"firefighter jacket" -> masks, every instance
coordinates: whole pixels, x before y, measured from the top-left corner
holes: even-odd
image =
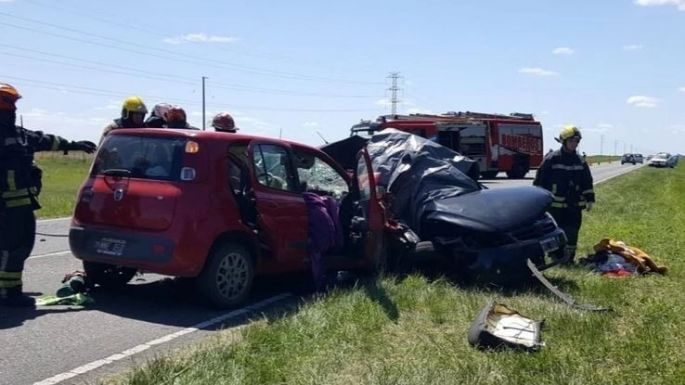
[[[550,207],[555,208],[573,208],[584,209],[588,202],[595,202],[595,197],[593,187],[593,179],[589,168],[586,162],[575,152],[566,152],[562,148],[546,155],[540,168],[538,170],[533,185],[548,189],[553,195],[553,201]]]
[[[40,191],[42,171],[33,163],[34,151],[48,151],[67,150],[69,145],[68,141],[56,135],[45,134],[40,131],[33,131],[14,125],[0,125],[0,210],[19,207],[29,206],[35,209],[40,208],[37,198]]]

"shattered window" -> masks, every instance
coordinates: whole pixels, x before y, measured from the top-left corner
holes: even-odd
[[[348,192],[348,185],[344,178],[330,165],[320,158],[312,154],[303,152],[295,152],[295,163],[302,191],[307,191],[332,196],[341,199],[344,194]]]

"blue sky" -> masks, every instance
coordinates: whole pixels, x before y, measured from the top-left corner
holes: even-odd
[[[579,149],[589,154],[631,151],[649,153],[660,151],[685,152],[685,0],[469,1],[260,1],[171,1],[0,0],[0,81],[15,85],[25,97],[18,104],[25,126],[75,139],[97,140],[104,126],[119,114],[122,98],[139,94],[150,108],[159,101],[179,104],[187,110],[191,124],[202,126],[201,77],[206,76],[207,120],[218,111],[229,111],[245,133],[282,137],[314,145],[322,144],[318,132],[330,141],[347,137],[351,124],[390,112],[389,72],[401,73],[399,113],[461,111],[534,113],[546,129],[545,148],[557,147],[552,138],[563,124],[579,124],[585,137]]]

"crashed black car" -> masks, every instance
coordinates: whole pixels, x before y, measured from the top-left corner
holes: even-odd
[[[566,237],[546,210],[553,199],[548,191],[534,186],[487,190],[468,174],[473,174],[474,162],[449,149],[429,140],[393,129],[385,129],[368,139],[353,137],[320,148],[345,168],[354,171],[361,195],[355,214],[363,223],[374,221],[379,213],[384,217],[386,240],[390,248],[389,263],[395,258],[425,259],[437,256],[448,261],[457,270],[495,277],[514,277],[525,271],[528,258],[540,269],[548,267],[545,256],[565,246]],[[376,208],[374,202],[381,202]]]

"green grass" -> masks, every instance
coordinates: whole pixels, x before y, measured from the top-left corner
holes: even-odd
[[[596,164],[609,163],[617,161],[620,161],[621,157],[619,156],[613,156],[597,155],[593,155],[591,156],[587,156],[586,159],[587,163],[591,165],[592,164]]]
[[[613,307],[614,313],[597,313],[575,310],[560,303],[544,291],[513,293],[460,288],[445,279],[430,280],[418,274],[404,278],[384,277],[369,285],[334,291],[325,296],[307,300],[296,311],[280,317],[264,316],[243,329],[221,332],[212,338],[169,357],[158,358],[124,375],[106,380],[108,384],[529,384],[682,384],[685,377],[685,293],[683,289],[685,241],[682,236],[685,222],[685,166],[671,170],[643,168],[596,187],[598,201],[595,210],[587,214],[581,234],[580,250],[590,250],[593,244],[605,237],[617,238],[644,249],[670,269],[667,276],[650,275],[625,279],[604,278],[580,268],[556,268],[546,273],[580,301]],[[480,351],[468,346],[466,332],[479,311],[490,297],[506,304],[533,318],[545,320],[543,339],[548,345],[536,353],[505,351]]]
[[[39,199],[42,209],[36,211],[36,215],[43,219],[48,218],[72,216],[78,190],[88,174],[93,157],[82,153],[75,153],[65,156],[60,153],[36,153],[36,163],[40,166],[43,171],[43,187]]]

